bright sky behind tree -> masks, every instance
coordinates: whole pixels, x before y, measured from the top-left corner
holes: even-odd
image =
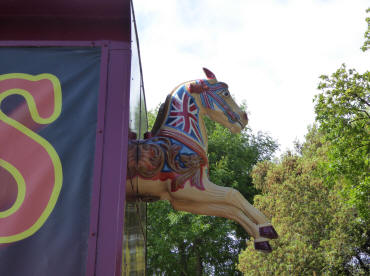
[[[302,141],[308,126],[314,122],[313,96],[318,93],[319,75],[334,73],[343,62],[350,68],[355,68],[361,73],[369,69],[370,59],[369,52],[363,53],[360,49],[364,40],[363,36],[366,29],[366,10],[370,5],[369,0],[279,0],[134,0],[134,5],[140,43],[147,107],[152,110],[161,103],[176,85],[188,80],[205,78],[201,67],[206,67],[215,73],[218,80],[228,83],[230,91],[238,103],[246,102],[250,121],[249,125],[253,130],[266,132],[279,142],[281,151],[293,147],[293,141],[297,139]]]

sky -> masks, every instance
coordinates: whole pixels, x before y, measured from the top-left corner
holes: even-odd
[[[370,59],[369,51],[364,54],[360,49],[364,40],[366,10],[370,5],[369,0],[314,0],[310,1],[299,0],[134,0],[134,4],[139,38],[147,107],[150,111],[158,106],[176,85],[189,80],[205,78],[202,67],[210,69],[220,81],[226,82],[229,86],[229,90],[238,103],[246,102],[250,128],[255,132],[261,131],[269,135],[280,144],[280,153],[292,148],[295,140],[303,141],[309,125],[315,121],[313,97],[318,93],[319,75],[331,75],[344,63],[360,72],[369,71]]]

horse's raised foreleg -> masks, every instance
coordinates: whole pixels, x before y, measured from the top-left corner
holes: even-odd
[[[230,188],[226,197],[226,202],[235,206],[243,211],[249,218],[253,219],[256,224],[258,224],[259,234],[264,237],[271,239],[277,239],[278,235],[272,225],[262,213],[246,200],[240,192],[234,189]]]
[[[259,210],[255,208],[236,190],[228,187],[224,187],[216,185],[206,178],[204,178],[203,181],[205,189],[204,191],[197,190],[189,185],[185,185],[184,189],[171,193],[171,198],[179,200],[184,200],[199,203],[213,203],[216,205],[227,205],[233,207],[232,210],[236,211],[237,213],[242,212],[244,216],[248,218],[253,224],[258,226],[258,235],[253,234],[253,236],[258,237],[260,233],[261,236],[272,239],[277,238],[277,234],[271,224],[263,214]]]
[[[271,252],[271,248],[268,242],[268,239],[260,236],[259,227],[254,223],[247,217],[246,217],[242,211],[235,207],[227,204],[208,203],[176,200],[171,200],[171,203],[174,209],[176,210],[189,212],[195,214],[222,217],[233,220],[241,225],[247,232],[250,236],[254,237],[255,248],[260,251]]]
[[[227,193],[225,197],[225,201],[226,203],[234,206],[241,209],[247,216],[253,220],[253,222],[260,225],[269,224],[269,223],[267,219],[262,213],[246,200],[242,194],[238,191],[232,188],[229,188]]]

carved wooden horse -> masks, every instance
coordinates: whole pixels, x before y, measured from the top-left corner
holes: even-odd
[[[146,135],[146,140],[133,140],[129,143],[128,164],[128,180],[126,186],[127,200],[135,198],[169,200],[174,209],[199,214],[224,217],[238,222],[254,239],[256,249],[267,252],[272,250],[267,240],[279,237],[273,227],[262,213],[255,208],[235,189],[216,185],[208,179],[207,136],[203,116],[207,116],[228,128],[234,133],[240,132],[246,125],[248,121],[247,114],[239,108],[231,97],[226,84],[218,81],[212,72],[204,68],[207,79],[186,82],[175,88],[162,105],[152,131]]]

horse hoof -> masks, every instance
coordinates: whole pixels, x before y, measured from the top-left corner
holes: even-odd
[[[273,226],[263,226],[265,227],[260,227],[259,230],[260,236],[265,238],[272,239],[277,239],[278,237],[278,235]]]
[[[256,250],[267,253],[271,253],[272,251],[272,249],[268,241],[263,241],[261,242],[255,242],[254,245]]]

